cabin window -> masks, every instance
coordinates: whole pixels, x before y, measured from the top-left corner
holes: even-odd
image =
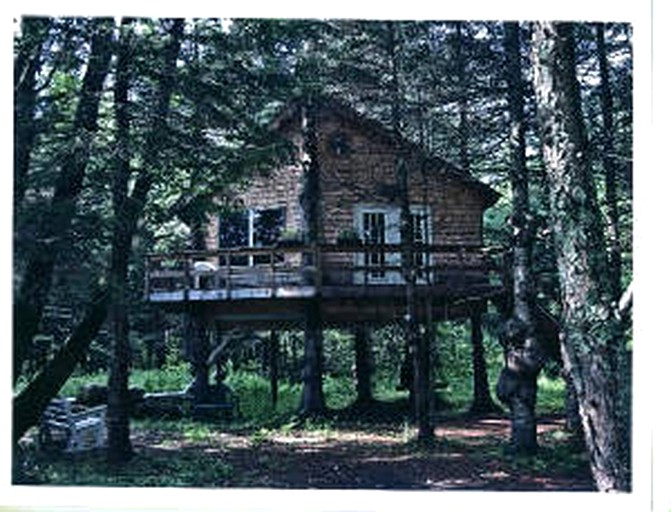
[[[228,211],[220,215],[219,222],[219,248],[230,248],[245,247],[249,246],[249,212],[246,210],[235,210]],[[240,266],[248,264],[248,256],[233,256],[231,259],[231,265]],[[222,255],[220,263],[222,265],[226,264],[225,258]]]
[[[285,226],[285,207],[242,210],[223,213],[220,217],[219,232],[219,248],[248,247],[270,247],[277,242]],[[231,258],[231,264],[239,266],[244,265],[266,264],[270,263],[270,255],[257,255],[255,256],[235,256]],[[222,258],[221,264],[225,264],[225,260]]]
[[[427,207],[413,206],[411,209],[411,217],[413,237],[414,244],[428,244],[431,242],[430,231],[430,216]],[[414,253],[414,261],[417,272],[418,279],[427,279],[426,267],[430,264],[429,254],[425,251],[419,250]]]
[[[385,214],[381,212],[363,212],[363,236],[364,242],[368,245],[378,246],[385,244]],[[385,254],[382,249],[378,250],[374,250],[365,252],[364,264],[368,267],[384,267],[385,261]],[[384,278],[385,274],[384,268],[370,271],[371,278]]]
[[[401,244],[400,221],[400,208],[396,206],[380,205],[356,205],[354,214],[355,226],[368,250],[356,256],[355,261],[358,266],[364,265],[368,270],[355,273],[354,279],[357,284],[366,281],[373,283],[396,284],[402,284],[403,280],[400,270],[401,262],[401,252],[389,252],[384,250],[383,244]],[[431,244],[431,230],[430,211],[428,207],[417,205],[411,205],[411,216],[413,243],[418,244]],[[419,250],[414,253],[414,263],[417,270],[417,276],[420,282],[426,282],[429,276],[426,271],[426,267],[430,264],[430,255],[425,251]],[[387,267],[399,267],[398,271]]]

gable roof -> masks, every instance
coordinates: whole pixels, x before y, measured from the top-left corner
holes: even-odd
[[[463,183],[479,192],[485,200],[486,207],[490,207],[497,202],[500,194],[490,187],[467,173],[457,165],[437,156],[430,154],[418,144],[403,137],[399,140],[394,131],[388,128],[381,122],[365,116],[357,111],[351,106],[333,97],[324,95],[317,95],[312,98],[319,110],[328,110],[340,118],[360,127],[364,131],[375,135],[389,144],[399,146],[409,153],[420,157],[427,166],[428,170]],[[273,123],[273,128],[281,131],[298,118],[307,98],[300,96],[289,101],[276,117]]]

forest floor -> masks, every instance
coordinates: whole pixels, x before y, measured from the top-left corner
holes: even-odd
[[[506,452],[509,423],[504,417],[469,418],[462,416],[439,419],[435,428],[436,440],[430,449],[419,447],[414,438],[415,429],[403,422],[384,423],[342,419],[311,423],[281,425],[275,428],[232,428],[220,423],[198,423],[189,421],[143,420],[133,425],[133,442],[136,454],[130,463],[120,468],[111,468],[105,464],[103,454],[78,455],[79,461],[56,459],[38,461],[33,473],[38,480],[15,483],[47,483],[53,485],[183,486],[208,487],[320,489],[514,490],[593,491],[586,454],[563,429],[562,419],[555,417],[541,417],[538,422],[539,452],[535,457],[514,457]]]

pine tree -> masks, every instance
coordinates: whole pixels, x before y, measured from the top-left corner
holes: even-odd
[[[575,388],[593,476],[598,489],[604,491],[625,491],[630,489],[630,434],[628,394],[629,384],[624,337],[619,319],[612,305],[615,301],[606,256],[602,221],[597,203],[595,187],[587,152],[587,137],[584,126],[578,84],[576,78],[573,27],[571,23],[535,23],[533,42],[534,81],[546,174],[550,189],[552,219],[562,297],[563,321],[562,357]]]

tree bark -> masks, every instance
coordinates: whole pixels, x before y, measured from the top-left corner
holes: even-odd
[[[621,295],[622,261],[620,239],[617,175],[617,167],[615,162],[613,114],[613,101],[609,75],[609,69],[603,23],[597,23],[596,30],[597,47],[600,81],[599,93],[603,123],[602,132],[603,141],[602,160],[605,178],[605,189],[607,224],[607,236],[609,248],[611,277],[614,297]]]
[[[323,334],[319,308],[319,304],[315,301],[309,301],[306,307],[306,318],[304,330],[304,361],[302,378],[303,382],[303,387],[300,408],[300,415],[305,416],[317,416],[323,413],[326,409],[323,391]]]
[[[513,204],[512,221],[513,240],[512,255],[513,316],[507,322],[502,339],[505,350],[506,368],[501,374],[497,394],[511,409],[511,447],[516,453],[534,453],[537,448],[535,412],[536,396],[536,379],[546,359],[538,337],[535,315],[535,292],[531,266],[531,253],[533,240],[531,231],[528,192],[528,177],[525,152],[526,148],[525,137],[524,96],[521,68],[519,29],[517,22],[506,22],[504,26],[505,34],[504,44],[506,53],[507,92],[511,122],[510,135],[511,160],[510,171]],[[512,391],[511,395],[506,395],[506,391]]]
[[[27,186],[27,178],[30,165],[30,157],[37,131],[34,117],[38,92],[37,87],[37,79],[42,68],[42,47],[47,38],[50,24],[49,18],[27,17],[22,19],[21,24],[22,35],[19,52],[14,62],[14,207],[18,208],[23,200]]]
[[[189,357],[194,378],[193,388],[192,389],[195,403],[206,403],[208,399],[209,389],[209,377],[208,356],[210,353],[210,346],[207,326],[205,318],[200,314],[195,307],[191,307],[187,313],[186,321],[187,325],[186,331],[189,350]]]
[[[415,399],[413,405],[415,419],[418,426],[418,440],[424,443],[431,440],[433,436],[433,428],[430,422],[430,391],[429,387],[430,377],[430,367],[427,346],[421,332],[418,317],[419,306],[416,291],[417,270],[415,264],[414,241],[410,205],[408,168],[406,150],[402,145],[401,120],[401,56],[398,51],[396,25],[390,21],[387,25],[387,47],[391,76],[390,88],[392,113],[392,129],[396,143],[395,180],[400,206],[401,263],[405,289],[405,326],[406,338],[413,358],[414,382],[414,391],[410,397]]]
[[[305,308],[304,347],[304,362],[302,375],[303,387],[300,409],[300,413],[305,416],[312,416],[322,414],[326,408],[323,391],[323,336],[319,302],[319,296],[309,300]],[[301,201],[305,217],[307,242],[312,245],[316,245],[320,237],[320,194],[319,185],[320,163],[318,151],[317,128],[317,109],[316,98],[309,93],[305,101],[303,119],[303,137],[305,146],[304,177],[304,189],[301,195]],[[315,263],[309,258],[313,255],[307,255],[305,263],[310,265]]]
[[[130,36],[131,30],[125,31],[120,45],[117,82],[115,88],[115,105],[118,128],[118,144],[117,173],[113,186],[113,200],[116,222],[114,227],[109,281],[112,287],[115,341],[113,358],[109,378],[109,408],[107,416],[109,430],[108,461],[117,463],[124,462],[132,456],[129,425],[131,401],[128,391],[128,379],[131,361],[131,352],[128,334],[127,291],[127,279],[129,258],[132,250],[132,241],[153,181],[153,174],[159,166],[161,151],[166,143],[168,105],[175,85],[176,64],[184,25],[184,20],[176,19],[170,30],[170,40],[165,50],[162,72],[159,82],[156,112],[147,140],[144,157],[146,168],[140,175],[130,195],[126,193],[130,176],[129,132],[130,124],[128,109],[130,42],[125,38]]]
[[[360,405],[370,404],[373,398],[372,391],[372,369],[370,349],[370,327],[359,325],[354,328],[355,359],[356,377],[356,386],[357,394],[356,403]]]
[[[107,315],[110,296],[109,289],[105,288],[93,296],[90,305],[83,318],[66,342],[35,379],[13,399],[13,440],[15,445],[29,428],[37,423],[41,414],[53,397],[57,395],[59,391],[78,363],[82,361],[88,347],[97,334]]]
[[[108,459],[113,463],[119,463],[130,459],[133,452],[130,440],[129,420],[130,416],[130,397],[128,391],[128,381],[130,369],[131,351],[129,336],[129,321],[127,307],[128,296],[127,289],[127,273],[129,257],[129,242],[127,234],[128,228],[123,221],[126,192],[130,175],[130,123],[128,99],[130,75],[130,61],[131,57],[129,21],[126,17],[121,24],[118,48],[116,76],[114,92],[116,129],[116,149],[115,156],[116,172],[112,183],[113,206],[115,218],[120,220],[114,224],[111,263],[109,275],[112,295],[111,317],[113,334],[113,351],[108,381]]]
[[[630,436],[629,383],[625,343],[613,304],[617,299],[613,296],[602,225],[592,173],[587,158],[587,141],[582,118],[579,89],[575,73],[573,26],[569,23],[534,23],[532,52],[534,80],[546,173],[551,192],[551,209],[562,296],[563,318],[562,357],[575,388],[593,476],[598,489],[604,491],[630,491]]]
[[[72,145],[69,152],[64,156],[49,209],[39,221],[37,241],[27,263],[19,290],[15,297],[13,309],[13,383],[18,379],[25,359],[31,348],[32,340],[38,329],[46,301],[50,291],[53,271],[57,255],[67,237],[75,211],[75,202],[82,188],[92,142],[97,129],[98,111],[104,80],[107,75],[112,53],[112,20],[107,18],[96,19],[91,42],[91,52],[87,69],[84,76],[72,129]]]
[[[458,132],[459,148],[459,160],[463,171],[470,174],[469,140],[470,136],[470,125],[468,117],[468,94],[466,72],[466,62],[464,58],[463,45],[464,41],[463,30],[463,23],[459,21],[454,23],[455,29],[455,64],[457,69],[458,83],[458,96],[459,118]]]
[[[501,411],[492,398],[490,393],[482,330],[482,321],[481,314],[473,314],[470,319],[471,327],[472,356],[473,378],[473,400],[468,413],[474,415],[481,415]]]

